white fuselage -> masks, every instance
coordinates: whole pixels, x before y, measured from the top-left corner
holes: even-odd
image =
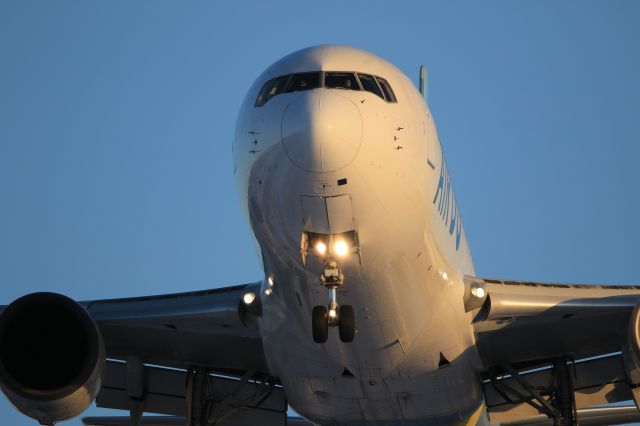
[[[269,370],[283,382],[290,405],[299,413],[320,424],[419,423],[449,424],[466,419],[482,405],[482,393],[476,371],[479,364],[470,317],[464,310],[462,275],[475,273],[432,117],[423,99],[408,78],[388,62],[360,50],[339,46],[318,46],[293,53],[270,66],[251,87],[240,110],[233,147],[234,166],[242,200],[260,250],[266,276],[274,280],[272,291],[261,294],[263,314],[259,323]],[[354,306],[358,333],[352,343],[341,343],[336,329],[329,330],[329,340],[323,344],[314,343],[311,334],[311,311],[315,305],[326,305],[328,293],[319,280],[323,265],[312,252],[302,262],[301,237],[304,231],[330,234],[350,230],[358,232],[359,254],[350,254],[339,260],[345,280],[338,292],[338,303]],[[265,82],[283,75],[319,71],[350,71],[384,77],[394,92],[398,102],[388,102],[369,91],[323,88],[278,94],[259,107],[254,104]],[[443,356],[450,364],[441,366]]]

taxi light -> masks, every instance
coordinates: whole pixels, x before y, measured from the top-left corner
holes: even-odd
[[[337,313],[335,309],[330,309],[329,312],[329,317],[333,319],[335,319],[337,317]]]
[[[245,305],[249,305],[253,303],[254,302],[256,298],[256,294],[253,292],[248,292],[243,295],[242,299]]]
[[[327,249],[327,247],[325,243],[321,241],[315,244],[315,248],[318,254],[323,255],[326,253]]]
[[[345,241],[341,240],[335,243],[334,248],[335,253],[340,256],[344,256],[349,253],[349,249],[348,245]]]
[[[272,290],[271,288],[267,288],[264,292],[265,295],[268,296],[272,294]]]
[[[269,287],[273,287],[274,283],[274,280],[272,276],[269,276],[267,280],[267,283]]]

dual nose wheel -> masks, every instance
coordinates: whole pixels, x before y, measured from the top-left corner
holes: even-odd
[[[313,338],[316,343],[323,343],[327,341],[328,337],[328,330],[329,326],[338,326],[340,339],[343,343],[353,342],[356,332],[354,308],[350,305],[344,305],[339,307],[338,313],[334,311],[333,318],[330,314],[331,310],[324,306],[314,306],[312,314],[312,326]]]

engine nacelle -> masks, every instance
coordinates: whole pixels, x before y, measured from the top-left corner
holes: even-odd
[[[83,412],[95,399],[101,387],[105,363],[105,352],[103,340],[98,327],[84,307],[65,296],[53,293],[34,293],[17,299],[0,314],[0,388],[20,412],[46,425],[73,417]]]
[[[636,366],[640,366],[640,303],[636,305],[636,306],[632,312],[629,322],[628,339],[628,344],[635,362]]]

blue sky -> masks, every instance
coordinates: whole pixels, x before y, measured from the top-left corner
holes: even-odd
[[[632,1],[440,2],[306,2],[48,1],[0,0],[0,305],[31,291],[57,291],[79,299],[106,298],[194,290],[254,281],[262,277],[248,227],[241,212],[232,172],[231,143],[237,110],[250,84],[266,66],[287,53],[317,43],[342,43],[369,50],[391,61],[414,79],[422,62],[428,70],[428,97],[443,144],[479,276],[570,282],[639,283],[640,189],[637,166],[640,152],[640,3]],[[1,423],[19,426],[34,424],[19,415],[0,397]],[[79,419],[64,424],[79,425]]]

